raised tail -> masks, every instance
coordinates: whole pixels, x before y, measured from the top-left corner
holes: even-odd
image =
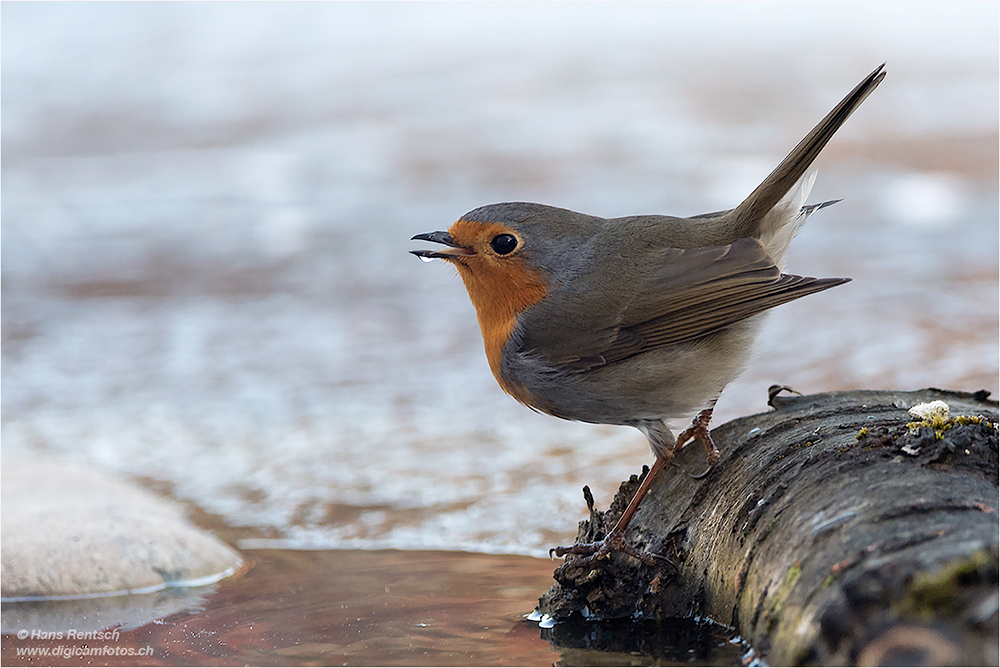
[[[740,236],[755,236],[760,221],[786,194],[803,175],[835,133],[855,110],[879,84],[885,76],[884,63],[870,74],[856,87],[805,137],[755,190],[729,214],[734,225],[740,232]]]

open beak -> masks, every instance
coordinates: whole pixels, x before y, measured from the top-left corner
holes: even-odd
[[[409,252],[419,257],[430,259],[436,258],[443,259],[453,259],[457,256],[462,255],[469,255],[474,254],[472,250],[457,243],[447,232],[441,231],[419,234],[412,237],[411,240],[424,240],[442,244],[457,250],[451,251],[415,250]]]

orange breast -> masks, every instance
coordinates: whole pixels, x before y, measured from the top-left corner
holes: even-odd
[[[502,258],[491,255],[483,249],[474,254],[456,258],[455,264],[476,310],[484,342],[485,351],[492,373],[503,390],[526,405],[536,405],[527,391],[522,387],[504,381],[501,375],[502,350],[513,332],[518,314],[527,308],[541,301],[547,294],[546,283],[539,271],[528,266],[524,258],[516,255]],[[453,238],[474,248],[478,246],[471,237],[478,239],[489,239],[508,228],[498,224],[494,226],[460,220],[453,225],[449,231]]]

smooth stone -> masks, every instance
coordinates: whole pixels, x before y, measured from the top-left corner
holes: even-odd
[[[67,599],[4,603],[0,612],[0,634],[14,635],[23,630],[52,633],[65,632],[71,629],[80,632],[100,631],[104,629],[115,628],[125,631],[140,627],[179,612],[202,608],[207,598],[214,592],[218,584],[199,587],[167,588],[154,593]]]
[[[2,565],[2,597],[4,602],[153,592],[170,587],[193,587],[211,584],[236,572],[242,561],[237,551],[186,520],[180,505],[93,469],[55,457],[29,453],[3,454],[0,469],[0,529],[3,539],[0,550]]]

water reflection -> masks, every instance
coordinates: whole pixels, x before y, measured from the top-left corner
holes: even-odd
[[[560,649],[561,665],[588,666],[635,666],[637,661],[647,665],[692,665],[727,666],[738,665],[748,649],[730,629],[707,620],[683,619],[670,619],[661,621],[643,621],[619,620],[600,623],[589,623],[582,620],[558,624],[551,628],[542,630],[542,636]]]
[[[2,605],[2,634],[7,635],[14,634],[23,629],[56,634],[71,629],[82,632],[98,631],[111,628],[118,628],[125,631],[137,628],[169,616],[177,612],[201,608],[208,596],[216,589],[216,584],[202,587],[168,588],[156,592],[125,595],[84,597],[67,600],[52,600],[24,601],[13,603],[5,601]]]
[[[545,631],[524,618],[550,584],[554,562],[526,557],[442,552],[249,550],[244,555],[254,564],[247,574],[223,582],[201,602],[137,629],[122,629],[118,639],[108,644],[123,648],[153,648],[151,656],[100,657],[96,665],[540,665],[628,665],[634,661],[733,666],[744,649],[728,642],[731,634],[724,628],[688,620],[661,624],[558,625]],[[17,655],[18,648],[84,647],[89,643],[66,640],[19,640],[13,635],[4,635],[3,665],[28,665],[33,662]],[[77,659],[52,659],[51,665],[76,665]],[[87,610],[76,610],[77,620],[87,618]],[[18,609],[4,607],[5,620]]]

